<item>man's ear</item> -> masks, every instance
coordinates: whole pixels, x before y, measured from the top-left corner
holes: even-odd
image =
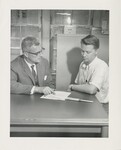
[[[25,52],[22,54],[26,57],[28,57],[28,53],[26,52]]]

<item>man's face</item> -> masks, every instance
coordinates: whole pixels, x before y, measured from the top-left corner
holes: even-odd
[[[30,49],[29,47],[29,51],[27,51],[27,59],[29,62],[30,63],[39,63],[41,59],[42,50],[40,46],[38,45],[33,45]]]
[[[97,55],[97,50],[95,50],[93,45],[86,45],[82,43],[81,46],[81,52],[83,59],[86,64],[90,64]]]

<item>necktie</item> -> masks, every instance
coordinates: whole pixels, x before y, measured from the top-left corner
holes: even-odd
[[[84,78],[85,82],[87,82],[88,76],[88,65],[84,64],[83,65],[83,70]]]
[[[34,65],[31,66],[32,71],[32,75],[33,75],[35,81],[35,85],[38,85],[37,75],[34,68]]]
[[[81,66],[79,74],[79,79],[78,80],[79,84],[86,84],[84,83],[88,82],[88,66],[87,65],[83,63]]]

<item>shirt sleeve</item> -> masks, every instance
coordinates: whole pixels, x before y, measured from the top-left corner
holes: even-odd
[[[79,72],[76,77],[75,81],[76,85],[78,82],[78,78]]]
[[[97,87],[100,92],[100,88],[101,88],[103,83],[105,82],[107,77],[108,77],[108,66],[101,66],[99,67],[97,66],[94,71],[89,82],[89,84],[91,84]]]

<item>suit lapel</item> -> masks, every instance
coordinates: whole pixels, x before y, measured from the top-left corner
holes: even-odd
[[[34,84],[35,84],[34,77],[33,77],[29,67],[28,66],[25,61],[23,57],[22,58],[22,64],[24,71],[29,77],[31,79],[33,83]]]

